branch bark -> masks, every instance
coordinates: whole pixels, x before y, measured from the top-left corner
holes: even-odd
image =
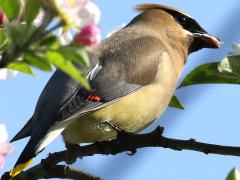
[[[90,156],[97,154],[102,154],[106,155],[110,154],[114,155],[123,152],[128,151],[132,152],[128,155],[133,155],[137,149],[147,147],[158,147],[167,148],[180,151],[183,150],[191,150],[201,152],[207,154],[211,153],[212,154],[227,155],[236,156],[240,156],[240,147],[226,146],[198,142],[194,139],[185,140],[181,140],[172,138],[168,138],[163,136],[163,127],[158,127],[153,131],[149,133],[145,134],[125,134],[119,138],[115,140],[108,141],[98,142],[88,145],[76,148],[70,152],[67,150],[62,151],[51,154],[45,159],[44,159],[37,165],[29,169],[15,177],[14,179],[20,180],[22,176],[37,177],[33,179],[39,178],[54,177],[60,177],[55,174],[51,174],[52,170],[56,168],[62,169],[60,175],[66,167],[64,168],[57,165],[58,163],[79,157]],[[89,175],[88,176],[92,178],[96,178]],[[60,178],[66,178],[64,175]],[[42,171],[43,173],[38,174]]]
[[[43,179],[41,178],[47,179],[58,178],[63,179],[90,180],[101,180],[101,178],[94,176],[65,165],[55,165],[48,169],[45,168],[43,164],[41,164],[41,163],[37,165],[24,172],[20,173],[20,174],[13,178],[10,177],[9,172],[4,173],[1,178],[1,180],[30,180]]]

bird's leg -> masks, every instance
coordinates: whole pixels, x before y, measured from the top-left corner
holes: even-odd
[[[80,148],[80,145],[76,144],[72,144],[67,142],[65,142],[65,146],[67,150],[67,158],[66,163],[69,164],[73,164],[75,161],[76,163],[77,157],[74,157],[72,156],[73,152],[74,152]]]
[[[103,123],[109,126],[114,130],[117,132],[117,136],[121,136],[119,135],[126,133],[129,133],[127,132],[123,129],[113,124],[109,121],[106,121]]]
[[[104,123],[111,127],[111,128],[117,132],[117,136],[116,140],[118,141],[118,145],[122,143],[127,143],[129,138],[130,138],[136,134],[132,132],[128,132],[121,128],[113,124],[109,121],[105,121]],[[130,156],[135,154],[136,153],[136,149],[132,149],[130,153],[126,153],[129,155],[130,155]]]

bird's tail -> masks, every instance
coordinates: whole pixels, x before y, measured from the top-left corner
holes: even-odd
[[[16,163],[13,169],[10,171],[10,175],[13,177],[20,173],[22,171],[31,164],[33,159],[39,152],[37,150],[39,146],[39,141],[34,141],[34,138],[31,137],[31,138],[21,154]]]
[[[10,172],[10,175],[13,177],[20,173],[22,171],[31,164],[34,157],[38,154],[50,143],[64,130],[65,126],[65,124],[64,123],[60,123],[56,125],[49,129],[48,128],[48,127],[43,128],[43,125],[41,128],[35,129],[31,135],[31,137],[29,141],[21,154],[14,167]]]

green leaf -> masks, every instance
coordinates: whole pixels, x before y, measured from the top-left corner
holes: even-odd
[[[50,64],[49,63],[44,57],[43,55],[35,53],[26,53],[24,56],[23,61],[28,64],[39,69],[46,71],[51,71],[51,69],[52,69]]]
[[[30,25],[30,26],[26,24],[20,24],[16,25],[8,24],[6,26],[6,31],[7,35],[9,38],[11,45],[16,46],[20,46],[25,43],[25,41],[29,39],[29,38],[36,29],[37,28],[33,25]]]
[[[240,55],[236,56],[229,56],[222,61],[221,64],[222,64],[224,60],[226,64],[227,59],[230,66],[231,70],[232,68],[233,73],[238,75],[240,78]]]
[[[61,70],[70,76],[75,80],[77,81],[86,88],[89,89],[90,89],[90,87],[87,80],[85,79],[84,74],[80,72],[80,71],[75,68],[71,61],[65,59],[59,52],[53,51],[48,51],[46,55],[47,60]]]
[[[35,76],[32,71],[30,67],[26,64],[22,62],[14,62],[10,63],[5,67],[13,70],[16,70],[23,73]]]
[[[39,12],[40,6],[40,0],[26,0],[26,2],[24,16],[25,21],[29,24],[35,19]]]
[[[191,85],[200,84],[240,84],[240,56],[230,56],[226,58],[221,62],[216,62],[204,64],[198,67],[188,74],[184,79],[179,88]]]
[[[64,57],[64,58],[75,62],[79,64],[80,65],[86,66],[88,67],[90,65],[89,60],[88,54],[85,48],[83,48],[72,46],[63,46],[65,47],[60,47],[59,51]]]
[[[47,36],[40,40],[39,45],[40,46],[51,46],[58,42],[58,38],[55,36],[50,34],[50,35]]]
[[[169,104],[170,107],[177,108],[183,110],[184,110],[184,108],[180,101],[179,100],[174,94]]]
[[[233,168],[229,173],[226,178],[226,180],[240,180],[240,175],[239,171],[235,168]]]
[[[6,46],[8,42],[8,38],[5,32],[3,31],[5,30],[0,29],[0,51],[4,50],[5,45]]]
[[[0,3],[0,9],[2,9],[9,20],[11,21],[17,17],[19,15],[20,11],[20,0],[1,0]]]

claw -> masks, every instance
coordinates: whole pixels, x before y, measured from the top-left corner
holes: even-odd
[[[137,150],[135,149],[133,150],[132,150],[128,153],[127,154],[127,155],[132,156],[135,154],[136,154]]]
[[[125,132],[123,129],[113,124],[109,121],[107,121],[103,122],[103,123],[109,126],[119,134]]]
[[[113,124],[109,121],[105,121],[107,122],[103,122],[106,124],[111,127],[111,128],[117,132],[117,139],[116,139],[118,142],[119,145],[121,142],[127,143],[129,137],[134,135],[134,133],[125,131],[125,130]],[[134,149],[132,150],[128,153],[126,153],[130,156],[134,155],[137,151],[138,150]]]
[[[68,164],[72,164],[76,162],[77,158],[78,157],[73,157],[72,154],[74,152],[80,148],[80,145],[76,144],[72,144],[68,143],[65,142],[65,147],[66,147],[68,151],[67,152],[67,158],[66,163]]]

